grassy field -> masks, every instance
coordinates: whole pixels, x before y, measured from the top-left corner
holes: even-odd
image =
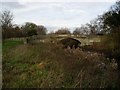
[[[3,72],[3,88],[26,88],[30,87],[43,88],[79,88],[77,87],[84,88],[98,88],[113,87],[111,88],[117,87],[117,74],[116,65],[115,61],[111,62],[107,59],[103,56],[105,55],[95,52],[84,51],[81,49],[65,49],[61,48],[61,45],[54,43],[45,42],[45,43],[40,42],[35,44],[23,44],[23,41],[9,40],[7,40],[3,42],[3,57],[2,62],[3,68],[2,66]]]
[[[23,44],[23,41],[15,40],[7,40],[3,41],[3,46],[2,44],[3,47],[2,48],[3,52],[10,49],[11,48],[12,48],[18,45]]]

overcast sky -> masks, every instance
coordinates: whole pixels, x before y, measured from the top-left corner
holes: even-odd
[[[14,23],[19,24],[23,24],[26,22],[32,22],[38,25],[52,26],[63,27],[78,27],[82,24],[84,24],[97,17],[97,15],[100,15],[107,11],[110,7],[112,5],[117,1],[115,0],[99,0],[101,1],[95,0],[2,0],[2,2],[0,2],[0,7],[2,4],[2,10],[9,10],[13,12],[14,16]]]

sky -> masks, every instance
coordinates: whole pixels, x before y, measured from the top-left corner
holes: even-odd
[[[51,27],[80,27],[82,23],[83,24],[84,24],[88,23],[99,15],[101,15],[105,12],[109,10],[110,6],[114,4],[117,0],[99,0],[101,1],[95,0],[1,0],[0,3],[0,7],[1,5],[0,11],[9,10],[13,13],[14,17],[14,23],[20,25],[24,24],[26,22],[32,22],[38,25],[43,25],[50,28]]]

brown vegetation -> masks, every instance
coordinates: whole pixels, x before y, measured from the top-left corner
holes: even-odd
[[[116,62],[111,62],[104,57],[104,55],[96,52],[83,51],[82,49],[65,49],[61,48],[61,45],[54,43],[49,43],[45,42],[47,43],[39,43],[32,45],[28,44],[24,45],[20,45],[16,47],[12,47],[7,49],[3,54],[3,87],[6,88],[15,87],[13,88],[20,87],[41,87],[39,88],[48,87],[52,88],[55,87],[59,87],[74,88],[78,87],[83,88],[87,88],[91,87],[94,88],[117,87],[117,71],[116,66],[117,68]]]

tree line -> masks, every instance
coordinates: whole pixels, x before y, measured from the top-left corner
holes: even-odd
[[[3,39],[10,38],[21,37],[25,37],[35,35],[46,35],[47,33],[47,28],[45,26],[41,25],[37,25],[34,23],[30,22],[26,22],[24,25],[20,26],[16,24],[13,23],[13,14],[9,11],[5,10],[7,11],[3,11],[1,14],[0,19],[2,30],[2,37]],[[104,34],[106,33],[105,29],[103,29],[103,20],[100,16],[94,20],[90,21],[91,22],[84,25],[81,25],[81,27],[77,27],[73,32],[72,34],[68,28],[61,28],[56,31],[57,32],[53,32],[51,33],[58,34],[67,34],[82,35],[82,34],[89,35]]]
[[[6,11],[1,12],[0,17],[0,21],[2,29],[2,37],[3,39],[10,38],[22,37],[26,37],[34,35],[46,35],[47,33],[47,28],[45,26],[41,25],[37,25],[34,23],[30,22],[26,22],[24,25],[20,26],[16,24],[13,23],[13,13],[9,12],[11,11],[6,10]],[[105,29],[101,29],[103,28],[103,19],[100,18],[102,17],[98,17],[97,19],[90,21],[91,22],[84,25],[81,25],[81,27],[77,27],[73,32],[72,34],[68,28],[61,28],[56,31],[57,32],[53,32],[51,33],[58,34],[70,34],[79,35],[83,34],[88,35],[105,34],[106,33]]]
[[[111,6],[110,10],[106,12],[102,15],[98,15],[96,19],[89,21],[91,22],[84,24],[86,25],[81,25],[81,26],[76,28],[73,32],[72,34],[68,28],[61,28],[56,31],[57,32],[53,32],[51,33],[58,34],[67,34],[82,35],[82,34],[89,35],[109,35],[107,34],[111,35],[116,36],[115,39],[119,37],[119,35],[115,35],[113,34],[118,34],[120,30],[119,31],[120,23],[120,1],[118,1],[113,5]],[[37,25],[34,23],[30,22],[26,22],[24,25],[20,26],[16,24],[13,23],[13,14],[9,11],[3,11],[2,13],[1,11],[0,17],[0,21],[2,29],[2,37],[3,39],[17,37],[26,37],[34,35],[46,35],[47,33],[47,28],[45,26],[41,25]],[[118,41],[120,42],[119,39]]]
[[[13,23],[13,13],[10,13],[12,12],[6,10],[6,11],[1,12],[0,19],[2,30],[2,38],[4,39],[9,38],[24,37],[28,37],[34,35],[46,35],[47,33],[47,28],[45,26],[41,25],[37,25],[34,23],[30,22],[26,22],[24,25],[20,26],[18,25]],[[100,29],[97,29],[99,28],[95,26],[99,26],[97,22],[96,24],[97,21],[91,21],[89,25],[88,23],[85,25],[81,25],[81,27],[77,27],[73,32],[72,34],[68,28],[61,28],[56,31],[57,32],[53,32],[51,33],[58,34],[70,34],[79,35],[83,34],[88,35],[97,34]],[[98,20],[97,18],[96,20]]]
[[[9,11],[3,11],[1,14],[0,20],[2,29],[2,37],[3,39],[10,38],[22,37],[26,37],[34,35],[46,35],[47,29],[42,25],[37,25],[31,22],[26,22],[24,25],[20,26],[16,24],[13,24],[13,14]]]

